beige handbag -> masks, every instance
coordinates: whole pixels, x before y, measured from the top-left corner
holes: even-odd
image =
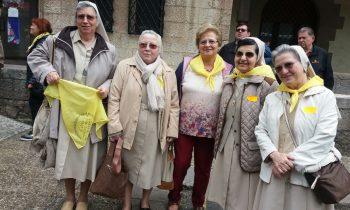
[[[174,165],[175,154],[174,153],[174,146],[172,141],[169,146],[166,155],[163,155],[162,168],[163,168],[162,175],[161,185],[158,186],[159,189],[168,190],[172,190],[174,187],[173,177]]]

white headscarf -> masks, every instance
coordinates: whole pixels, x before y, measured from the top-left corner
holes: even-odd
[[[312,77],[316,75],[312,66],[310,63],[309,59],[304,50],[301,46],[297,45],[292,45],[291,48],[295,49],[298,54],[302,65],[305,72],[307,73],[308,77],[312,78]]]
[[[254,37],[247,37],[243,39],[250,39],[254,40],[257,45],[259,50],[258,51],[257,59],[257,63],[259,66],[262,65],[266,65],[266,63],[264,57],[265,47],[265,43],[258,38]]]
[[[97,7],[96,4],[89,1],[81,1],[77,3],[76,11],[83,6],[88,6],[93,7],[96,13],[97,17],[97,24],[96,33],[100,34],[104,39],[107,42],[109,42],[109,38],[108,37],[105,29],[100,15]],[[75,18],[75,24],[76,22],[76,16]]]

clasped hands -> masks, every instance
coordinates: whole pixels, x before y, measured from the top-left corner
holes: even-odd
[[[55,71],[48,73],[46,77],[46,80],[49,85],[52,84],[57,84],[59,82],[60,78],[59,74]],[[102,87],[98,87],[100,88],[97,88],[99,96],[101,99],[105,99],[108,95],[108,89]]]
[[[272,171],[273,175],[277,177],[277,178],[281,178],[286,174],[291,171],[294,167],[294,166],[292,161],[294,160],[289,154],[281,153],[277,151],[274,151],[269,155],[272,161]]]

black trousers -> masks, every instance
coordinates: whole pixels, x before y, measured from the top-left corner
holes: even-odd
[[[29,102],[29,106],[31,111],[32,120],[32,123],[34,123],[35,118],[42,103],[44,98],[44,95],[40,96],[36,95],[38,94],[33,94],[31,90],[30,92]]]

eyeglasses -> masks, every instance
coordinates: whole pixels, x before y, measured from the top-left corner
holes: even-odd
[[[141,42],[140,44],[139,42],[139,47],[142,49],[144,49],[148,47],[151,49],[156,49],[159,47],[157,45],[149,42],[145,43],[147,42]]]
[[[247,30],[248,29],[240,28],[236,28],[236,32],[246,32]]]
[[[80,20],[84,20],[86,16],[87,20],[91,21],[95,19],[96,17],[96,16],[85,14],[81,14],[77,15],[77,18]]]
[[[275,66],[275,69],[276,73],[280,73],[281,72],[283,68],[290,70],[293,66],[295,63],[296,62],[287,62],[279,66]]]
[[[217,40],[209,39],[207,40],[202,40],[198,43],[203,46],[207,44],[208,43],[210,44],[208,45],[213,45],[218,42]]]
[[[237,51],[235,55],[237,57],[242,57],[244,54],[247,58],[251,58],[255,56],[255,53],[251,52],[246,52],[244,53],[240,51]]]

